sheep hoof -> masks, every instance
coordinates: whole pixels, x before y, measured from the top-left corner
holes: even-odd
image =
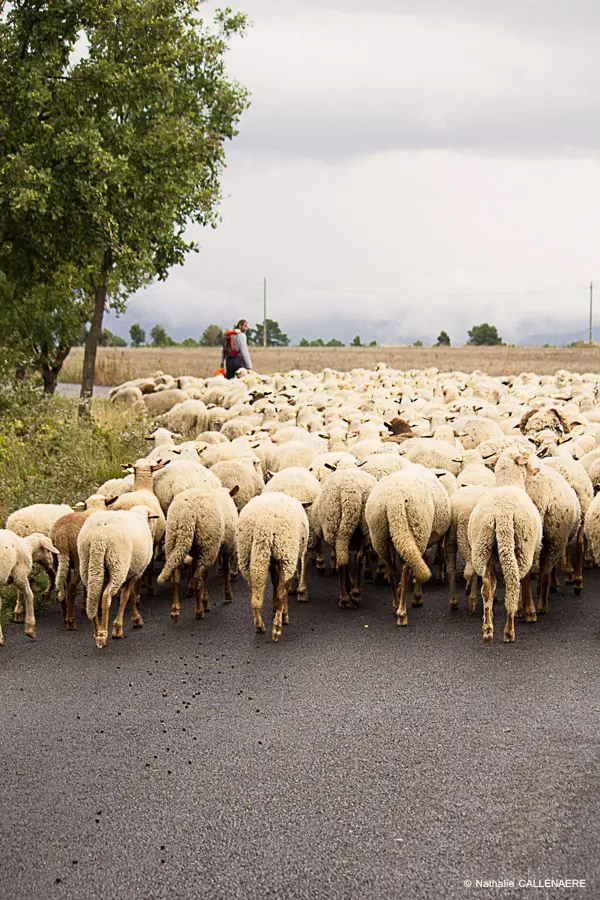
[[[584,559],[584,569],[590,569],[594,568],[594,563],[593,561],[588,559]]]
[[[131,624],[133,628],[139,628],[143,627],[144,623],[142,618],[143,617],[139,616],[134,619],[132,619]]]
[[[534,612],[525,614],[524,619],[525,623],[532,623],[537,621],[537,616],[535,610]]]
[[[233,596],[231,592],[224,596],[224,604],[228,604],[233,602]]]
[[[575,580],[575,577],[573,573],[567,573],[565,576],[565,584],[573,584]]]
[[[515,638],[514,632],[505,632],[503,638],[504,642],[514,642]]]
[[[326,573],[325,567],[323,566],[318,566],[317,564],[317,573],[320,577],[324,577]]]
[[[1,634],[0,637],[0,646],[4,646],[4,638]]]
[[[177,623],[179,618],[179,612],[171,612],[171,618],[173,622],[173,623]]]
[[[95,641],[98,649],[101,649],[105,647],[107,641],[108,635],[107,631],[98,631],[95,637]]]
[[[35,627],[30,627],[29,630],[26,626],[25,631],[25,635],[31,639],[32,640],[36,640],[36,634]]]
[[[24,615],[23,611],[18,613],[16,611],[13,615],[13,622],[21,624],[24,622]]]
[[[455,599],[451,600],[450,601],[450,609],[455,610],[457,610],[459,607],[458,601]]]
[[[579,597],[582,592],[582,586],[575,586],[574,589],[574,595]]]
[[[203,619],[204,617],[204,609],[200,610],[197,610],[195,614],[195,618],[198,619]]]
[[[350,602],[348,598],[341,598],[340,596],[338,603],[338,607],[341,608],[349,608],[350,606]]]
[[[121,639],[123,636],[123,630],[122,626],[113,626],[112,635],[112,639]]]
[[[475,615],[477,611],[476,606],[476,604],[469,604],[469,606],[468,611],[470,615]]]
[[[284,626],[289,624],[289,616],[287,615],[282,618],[282,623]]]
[[[485,646],[490,646],[493,641],[493,629],[489,627],[483,631],[483,641]]]
[[[399,626],[404,627],[408,625],[408,620],[407,613],[398,613],[396,621],[396,625]]]
[[[539,603],[536,608],[537,613],[541,614],[545,614],[547,612],[547,608],[543,606]]]
[[[419,607],[423,605],[423,599],[421,598],[414,598],[412,602],[412,606],[415,607]]]
[[[308,600],[308,596],[307,589],[299,589],[297,594],[297,598],[298,602],[307,602]]]
[[[237,581],[239,576],[239,572],[232,572],[230,575],[230,580],[233,582]]]
[[[265,633],[266,631],[266,627],[262,619],[260,623],[255,623],[255,631],[258,633]]]
[[[67,620],[66,619],[65,624],[67,630],[76,630],[76,624],[74,620]]]
[[[279,639],[281,635],[281,630],[282,629],[273,627],[272,632],[272,641],[276,643]]]

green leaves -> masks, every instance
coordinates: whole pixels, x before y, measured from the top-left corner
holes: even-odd
[[[197,15],[200,4],[194,0],[55,0],[51,3],[36,1],[11,5],[0,26],[0,268],[0,299],[32,295],[41,287],[63,288],[62,305],[73,302],[72,290],[92,295],[107,282],[107,304],[122,310],[130,293],[158,278],[165,279],[171,266],[182,264],[188,252],[198,249],[184,237],[189,222],[213,227],[217,226],[221,175],[225,162],[225,143],[236,134],[240,116],[249,103],[246,90],[226,75],[225,58],[229,41],[246,30],[246,17],[227,8],[216,13],[213,24],[205,25]]]

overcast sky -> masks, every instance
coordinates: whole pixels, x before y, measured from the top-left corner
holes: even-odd
[[[239,136],[227,147],[228,166],[223,181],[222,223],[216,232],[190,229],[202,248],[162,282],[132,297],[126,318],[108,324],[126,336],[130,322],[162,323],[174,337],[198,336],[208,322],[229,325],[243,315],[254,323],[262,320],[262,278],[268,278],[268,314],[294,337],[350,337],[356,332],[384,343],[434,337],[444,327],[461,344],[468,326],[485,320],[496,323],[509,340],[521,333],[550,331],[556,323],[586,323],[589,281],[600,279],[600,3],[595,0],[369,0],[246,0],[230,3],[249,14],[253,24],[246,38],[233,42],[228,70],[252,92],[252,105],[241,120]],[[208,16],[219,4],[209,0],[202,8]]]

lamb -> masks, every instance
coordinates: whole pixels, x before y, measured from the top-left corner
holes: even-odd
[[[392,590],[393,604],[399,626],[406,626],[408,622],[406,607],[410,569],[421,584],[431,578],[431,572],[423,558],[432,533],[435,509],[431,481],[427,479],[412,479],[405,477],[400,472],[383,478],[373,487],[365,508],[365,517],[372,546],[385,564],[386,574]],[[399,594],[394,553],[398,554],[403,563]]]
[[[33,533],[23,537],[8,529],[0,529],[0,587],[10,583],[15,584],[19,593],[25,596],[25,635],[32,639],[36,638],[34,599],[29,580],[34,562],[38,563],[46,570],[52,566],[53,556],[59,554],[47,535],[39,533]],[[0,645],[4,644],[2,629],[0,624]],[[24,621],[20,619],[15,617],[15,621]],[[0,596],[0,612],[2,601]]]
[[[238,535],[241,571],[250,588],[250,596],[255,630],[263,633],[266,629],[261,614],[268,573],[270,572],[273,588],[274,615],[272,629],[272,641],[280,639],[283,624],[288,624],[288,593],[290,580],[294,577],[300,560],[306,552],[309,532],[308,518],[302,504],[294,498],[282,493],[268,492],[254,498],[245,506],[240,515]]]
[[[514,617],[522,608],[520,601],[520,587],[522,586],[525,622],[536,621],[536,614],[532,599],[529,578],[535,557],[541,547],[542,525],[540,514],[525,490],[525,474],[535,475],[538,471],[527,455],[517,448],[509,448],[500,455],[495,468],[497,487],[489,489],[478,502],[469,518],[468,535],[474,572],[483,578],[482,596],[484,605],[483,620],[483,642],[489,646],[493,640],[493,601],[496,585],[495,563],[499,560],[505,583],[505,605],[507,616],[503,641],[511,642],[515,640]]]
[[[338,605],[342,608],[359,605],[365,553],[369,547],[369,534],[365,516],[365,506],[371,490],[378,483],[373,476],[356,469],[342,469],[335,472],[326,480],[316,501],[312,516],[316,533],[326,541],[334,552],[339,575],[340,593]],[[350,550],[356,550],[354,578],[350,570]]]
[[[313,521],[315,502],[321,490],[321,484],[309,471],[301,467],[290,467],[274,475],[263,489],[263,493],[279,492],[295,498],[302,503],[307,510],[309,525],[309,538],[307,550],[302,559],[299,582],[297,586],[297,593],[298,601],[302,602],[308,600],[306,581],[307,558],[310,551],[317,548],[317,566],[321,560],[320,569],[324,568],[324,562],[321,551],[321,540],[317,538]],[[296,578],[293,578],[289,591],[294,592]]]
[[[117,407],[124,409],[130,409],[142,402],[143,398],[142,391],[136,386],[126,386],[128,387],[123,387],[111,396],[111,402]]]
[[[52,527],[59,518],[68,513],[72,512],[72,508],[65,504],[34,504],[18,510],[9,515],[6,522],[6,528],[21,537],[26,537],[35,533],[49,535]],[[43,553],[40,558],[39,565],[45,570],[48,577],[48,584],[42,595],[43,598],[48,598],[54,589],[55,583],[56,560]],[[18,590],[14,616],[14,622],[23,622],[23,597],[22,592]]]
[[[237,490],[234,496],[234,502],[238,512],[254,497],[261,493],[265,485],[262,475],[262,471],[258,471],[252,459],[246,457],[217,463],[209,471],[218,478],[223,487],[230,489],[237,485]]]
[[[236,485],[233,489],[202,487],[179,492],[173,501],[168,510],[165,546],[165,566],[158,579],[158,584],[165,584],[171,577],[173,582],[173,593],[171,619],[177,623],[180,613],[180,602],[179,589],[181,577],[181,568],[188,554],[192,557],[192,583],[194,592],[196,618],[204,618],[204,612],[210,610],[208,587],[208,571],[221,555],[224,574],[224,595],[226,604],[232,601],[231,572],[237,575],[238,567],[237,534],[237,511],[233,500],[238,490]]]
[[[154,464],[148,462],[141,457],[132,465],[123,464],[123,468],[129,472],[133,469],[134,479],[133,490],[122,495],[111,505],[111,510],[130,510],[137,506],[145,506],[150,508],[154,514],[150,522],[150,526],[153,538],[154,551],[156,552],[165,533],[166,521],[161,505],[153,489],[153,475],[162,470],[171,462],[162,460]],[[146,586],[149,594],[154,596],[153,573],[153,559],[148,567]]]
[[[213,487],[221,487],[221,483],[217,477],[204,467],[192,461],[182,460],[184,461],[172,462],[166,467],[157,472],[153,480],[153,488],[164,514],[167,515],[168,509],[175,496],[182,491],[194,488]]]
[[[77,590],[81,580],[77,544],[77,539],[82,526],[86,520],[99,509],[106,509],[106,503],[105,498],[98,495],[94,495],[85,502],[95,504],[86,510],[72,512],[60,518],[53,526],[50,532],[50,540],[57,549],[58,553],[58,566],[56,576],[56,587],[65,625],[68,630],[76,629],[74,606]]]
[[[77,551],[79,556],[81,577],[87,591],[86,605],[87,617],[93,621],[95,643],[100,650],[105,646],[108,638],[108,620],[112,598],[120,591],[120,603],[118,612],[113,624],[112,637],[117,639],[123,636],[123,616],[128,599],[132,596],[132,610],[131,619],[133,627],[142,627],[143,621],[139,607],[138,592],[142,577],[152,558],[153,550],[152,534],[149,525],[149,518],[154,515],[149,507],[137,506],[131,510],[96,512],[83,523],[77,539]],[[101,603],[101,616],[99,620],[98,608]]]

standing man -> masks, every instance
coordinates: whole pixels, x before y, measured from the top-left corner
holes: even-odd
[[[225,369],[227,379],[233,378],[238,370],[243,367],[250,370],[252,366],[248,349],[246,333],[250,329],[246,319],[239,320],[234,329],[225,330],[222,348],[220,366]]]

